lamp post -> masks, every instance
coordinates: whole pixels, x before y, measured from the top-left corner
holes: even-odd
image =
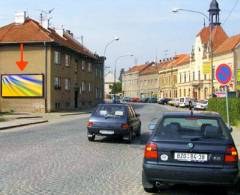
[[[105,97],[105,67],[106,53],[107,49],[110,45],[116,41],[119,41],[121,39],[118,37],[116,37],[113,39],[105,45],[103,56],[104,57],[103,68],[103,93]]]
[[[212,25],[210,24],[209,41],[209,45],[211,65],[211,95],[213,95],[214,91],[214,81],[213,83],[214,78],[213,63],[213,44],[212,40],[213,42],[212,31]],[[207,15],[202,12],[188,9],[175,8],[171,11],[174,13],[178,13],[179,11],[188,12],[199,14],[201,15],[209,21],[209,23],[210,23],[210,19]]]
[[[116,41],[119,41],[121,39],[119,37],[115,37],[114,39],[107,43],[104,49],[103,57],[104,56],[105,58],[106,54],[107,48],[113,43]]]

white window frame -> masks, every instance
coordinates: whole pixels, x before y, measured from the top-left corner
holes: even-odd
[[[85,92],[86,90],[86,86],[85,81],[82,81],[82,85],[81,89],[82,87],[82,92]]]
[[[88,64],[88,72],[92,72],[92,63],[90,61]]]
[[[61,87],[61,78],[59,77],[54,77],[54,88],[56,89],[60,89]]]
[[[85,69],[85,65],[86,63],[83,59],[81,66],[81,70],[84,71]]]
[[[61,63],[61,53],[58,51],[54,51],[54,62],[56,65],[60,65]]]
[[[70,79],[66,78],[64,81],[64,87],[66,91],[69,91],[71,87],[70,83]]]
[[[67,54],[65,54],[65,66],[68,67],[70,66],[71,62],[71,56]]]

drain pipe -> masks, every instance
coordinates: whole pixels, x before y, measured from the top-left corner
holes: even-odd
[[[48,111],[48,102],[47,97],[48,97],[47,93],[48,89],[47,90],[48,86],[48,61],[47,50],[47,46],[46,42],[44,42],[45,54],[45,73],[44,77],[45,83],[44,92],[45,108],[45,113],[49,112]]]

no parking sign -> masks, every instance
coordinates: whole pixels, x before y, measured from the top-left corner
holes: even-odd
[[[219,65],[216,71],[216,78],[217,80],[220,84],[225,85],[226,99],[226,106],[227,118],[228,126],[230,127],[229,113],[228,96],[228,88],[227,84],[232,80],[232,71],[231,67],[226,64],[223,64]]]
[[[216,71],[216,78],[219,83],[223,85],[225,85],[229,83],[232,79],[232,72],[231,67],[230,67],[226,64],[222,64],[220,65],[219,65]]]

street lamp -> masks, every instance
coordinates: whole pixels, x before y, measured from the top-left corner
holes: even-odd
[[[107,49],[109,46],[110,45],[116,41],[119,41],[121,39],[119,37],[115,37],[114,39],[107,43],[104,49],[103,57],[104,56],[105,58]]]
[[[105,67],[106,53],[107,49],[110,45],[116,41],[119,41],[121,39],[119,37],[115,37],[115,38],[106,44],[104,49],[103,58],[104,56],[103,69],[103,76],[104,74],[103,79],[103,94],[105,94]]]
[[[212,31],[212,25],[210,24],[209,41],[210,42],[209,45],[210,54],[211,64],[211,95],[213,95],[214,91],[214,84],[213,79],[214,81],[213,63],[213,45],[212,40],[213,42]],[[205,14],[203,12],[187,9],[176,8],[172,9],[173,14],[174,13],[177,13],[181,11],[186,12],[196,13],[201,15],[209,21],[209,24],[210,22],[210,18]]]

